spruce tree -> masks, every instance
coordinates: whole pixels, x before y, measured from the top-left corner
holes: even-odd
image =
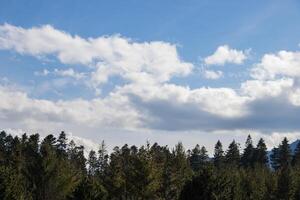
[[[57,140],[56,149],[57,147],[58,156],[65,158],[67,155],[67,139],[66,135],[64,131],[62,131],[59,135],[58,139]]]
[[[172,153],[172,158],[171,162],[172,172],[173,172],[171,175],[173,191],[172,190],[173,195],[172,199],[178,199],[178,198],[183,187],[186,181],[190,180],[190,179],[192,175],[192,171],[189,164],[187,160],[187,156],[185,152],[184,148],[181,142],[179,142],[175,147],[175,148]]]
[[[191,167],[195,173],[196,172],[199,171],[201,168],[205,166],[208,161],[209,158],[207,152],[206,148],[203,145],[200,149],[200,146],[197,144],[195,148],[192,151],[190,158],[190,163]]]
[[[280,168],[288,168],[290,166],[291,162],[291,151],[287,138],[285,137],[282,142],[279,146],[279,153],[278,151],[279,155],[278,156]]]
[[[243,153],[241,157],[241,165],[246,168],[249,167],[253,167],[254,163],[254,159],[253,161],[254,155],[254,149],[252,139],[250,135],[248,135],[245,145],[245,148]]]
[[[240,162],[240,157],[239,146],[235,141],[234,139],[230,144],[226,153],[225,157],[225,161],[227,165],[232,166],[238,166]]]
[[[261,138],[259,141],[255,150],[254,158],[254,162],[260,166],[267,166],[268,162],[267,148],[265,143],[263,139]]]
[[[224,153],[222,145],[222,144],[218,139],[218,141],[215,146],[214,153],[214,157],[213,161],[215,166],[218,168],[219,168],[223,165],[224,159]]]
[[[278,166],[277,170],[279,170],[278,173],[277,193],[277,198],[280,199],[289,199],[291,198],[292,184],[292,180],[290,168],[291,160],[291,151],[287,138],[285,137],[279,146],[277,152],[278,157],[277,158],[277,162]]]

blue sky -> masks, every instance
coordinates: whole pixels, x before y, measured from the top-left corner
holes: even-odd
[[[205,140],[210,150],[217,139],[223,139],[226,143],[233,139],[242,141],[250,131],[256,138],[264,137],[270,146],[275,144],[282,137],[288,135],[292,140],[299,136],[299,128],[296,117],[299,113],[300,96],[298,80],[300,73],[299,36],[300,2],[295,0],[243,1],[215,1],[209,0],[173,1],[88,1],[28,1],[2,0],[0,5],[0,81],[3,97],[0,115],[4,120],[0,125],[2,129],[48,133],[65,129],[77,137],[93,140],[105,139],[114,144],[133,141],[140,144],[148,139],[172,145],[179,139],[191,147],[197,141]],[[8,97],[21,98],[20,102],[9,102]],[[100,38],[106,42],[100,44],[95,41]],[[83,134],[80,129],[90,131]],[[121,140],[120,132],[125,132]]]

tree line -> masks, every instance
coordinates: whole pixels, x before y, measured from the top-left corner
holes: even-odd
[[[230,200],[234,199],[241,200],[249,199],[258,200],[277,200],[300,199],[300,142],[293,154],[286,137],[278,147],[274,148],[269,159],[265,142],[261,138],[255,146],[249,134],[245,144],[245,148],[241,150],[240,145],[234,141],[224,151],[221,141],[216,142],[213,159],[209,157],[205,147],[197,145],[192,150],[186,150],[180,142],[173,148],[148,143],[139,147],[125,145],[121,147],[115,147],[112,152],[108,153],[104,142],[100,143],[98,151],[90,150],[88,157],[84,157],[84,147],[76,144],[72,140],[68,141],[65,133],[61,132],[57,138],[53,135],[49,135],[41,140],[39,134],[17,136],[13,136],[3,131],[0,134],[0,199],[11,200],[103,200],[109,199],[116,200],[145,200],[149,199],[168,200],[180,199],[185,200]]]

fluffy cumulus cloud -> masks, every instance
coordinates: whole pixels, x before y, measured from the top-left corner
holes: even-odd
[[[104,99],[93,99],[88,101],[80,99],[65,101],[60,100],[55,102],[48,100],[35,99],[28,97],[26,93],[18,91],[12,88],[4,87],[0,87],[0,119],[4,122],[9,122],[12,120],[25,126],[23,127],[29,127],[33,124],[39,126],[38,123],[49,122],[50,124],[59,126],[68,123],[73,123],[81,125],[85,125],[93,127],[101,125],[101,126],[120,127],[128,127],[128,128],[137,126],[138,120],[138,113],[134,112],[130,107],[128,100],[125,96],[121,96],[117,94],[113,94]]]
[[[204,59],[204,63],[208,65],[223,65],[229,63],[238,64],[242,64],[247,58],[248,51],[242,51],[230,48],[228,45],[222,45],[224,46],[219,46],[215,52],[211,55],[207,57]]]
[[[274,54],[268,54],[264,55],[260,63],[257,64],[255,68],[252,69],[251,74],[253,78],[260,79],[273,79],[279,76],[297,77],[298,79],[300,76],[300,52],[280,51],[278,53]]]
[[[153,82],[163,82],[168,81],[173,75],[186,75],[190,73],[193,67],[191,63],[184,62],[179,57],[175,45],[168,43],[159,41],[138,43],[118,35],[84,39],[78,36],[73,36],[65,32],[56,29],[49,25],[27,29],[7,24],[5,24],[0,27],[0,49],[4,49],[13,50],[22,54],[27,54],[40,57],[50,55],[55,55],[63,64],[81,64],[91,66],[97,69],[92,75],[93,84],[97,86],[107,81],[110,76],[117,75],[129,81],[142,81],[146,79]]]
[[[291,133],[296,132],[300,129],[300,125],[298,121],[300,113],[300,90],[298,78],[299,64],[299,53],[282,51],[275,54],[264,55],[259,63],[255,65],[251,72],[252,79],[242,82],[240,87],[235,88],[221,87],[200,87],[192,88],[171,82],[174,76],[186,76],[193,73],[193,64],[182,60],[178,54],[176,46],[165,42],[135,42],[129,39],[117,35],[94,38],[85,38],[74,36],[48,25],[26,29],[7,24],[0,26],[0,49],[16,51],[21,54],[26,54],[41,58],[54,55],[63,64],[80,64],[88,67],[89,71],[84,73],[70,68],[64,69],[44,70],[35,74],[41,76],[53,75],[72,78],[76,80],[86,79],[93,87],[101,89],[102,84],[108,82],[112,76],[118,76],[125,80],[122,84],[116,86],[104,96],[96,96],[90,99],[52,100],[34,98],[20,89],[13,88],[8,85],[0,86],[0,126],[48,132],[52,130],[62,130],[66,128],[75,134],[80,131],[90,130],[94,134],[102,130],[109,130],[135,131],[134,137],[137,138],[144,134],[136,134],[141,129],[147,136],[152,135],[147,131],[168,132],[175,134],[189,132],[214,133],[222,131],[227,132],[246,130],[253,130],[257,135],[277,133]],[[247,52],[233,49],[225,45],[218,48],[214,54],[205,59],[206,65],[223,65],[227,63],[242,64],[247,57]],[[204,76],[210,79],[217,79],[223,76],[221,71],[206,70]],[[260,76],[252,74],[260,72]]]

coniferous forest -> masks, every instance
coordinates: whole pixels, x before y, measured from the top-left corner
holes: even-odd
[[[192,150],[185,150],[180,142],[173,148],[153,143],[138,147],[125,145],[121,147],[115,147],[109,155],[103,141],[97,151],[90,151],[88,157],[84,157],[84,147],[76,145],[73,141],[68,141],[65,133],[61,132],[57,138],[51,134],[41,139],[38,134],[30,135],[23,134],[21,137],[9,135],[2,131],[0,135],[0,199],[15,200],[98,200],[106,199],[129,200],[163,199],[167,200],[186,199],[190,200],[199,199],[229,200],[234,199],[240,200],[251,199],[255,200],[290,199],[300,199],[300,142],[293,155],[286,137],[278,147],[273,149],[269,160],[265,141],[261,138],[257,144],[253,144],[251,136],[247,138],[244,149],[241,149],[239,144],[234,141],[225,149],[220,141],[216,142],[213,159],[208,157],[205,147],[197,145]]]

